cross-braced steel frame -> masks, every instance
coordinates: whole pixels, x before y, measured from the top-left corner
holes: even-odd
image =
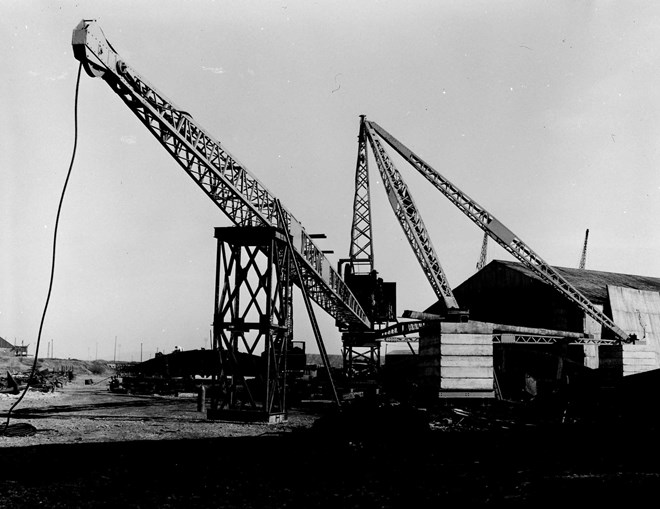
[[[269,227],[230,227],[214,229],[217,243],[215,306],[213,328],[214,348],[220,355],[222,366],[208,418],[247,420],[265,420],[275,422],[286,419],[286,363],[287,347],[292,337],[292,254],[284,236],[277,229]]]
[[[369,380],[377,380],[380,370],[381,359],[380,354],[381,342],[375,343],[362,342],[359,344],[350,344],[344,340],[342,350],[344,372],[349,385]]]
[[[351,229],[351,241],[349,251],[349,268],[351,274],[369,275],[374,269],[371,204],[368,165],[368,146],[365,115],[361,115],[358,139],[358,149],[355,176],[355,190],[353,208],[353,217]],[[380,343],[366,343],[362,341],[342,341],[342,353],[344,374],[349,382],[354,382],[358,378],[372,378],[378,373],[380,366]]]

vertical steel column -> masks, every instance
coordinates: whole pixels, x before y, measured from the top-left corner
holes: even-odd
[[[360,115],[360,123],[358,139],[358,150],[355,175],[355,190],[353,206],[353,215],[347,272],[351,275],[357,274],[366,275],[373,273],[374,269],[371,204],[368,165],[368,143],[366,120],[366,115]],[[371,376],[378,372],[380,367],[368,361],[366,370],[363,361],[374,358],[374,349],[376,357],[380,358],[380,343],[366,347],[353,343],[343,342],[342,346],[343,366],[344,374],[350,384]],[[368,317],[373,320],[372,316]]]
[[[211,409],[207,415],[211,419],[255,420],[277,422],[286,419],[286,352],[292,333],[292,302],[291,253],[283,236],[273,227],[230,227],[215,229],[215,236],[218,240],[214,322],[214,346],[221,358],[222,366],[212,399]]]

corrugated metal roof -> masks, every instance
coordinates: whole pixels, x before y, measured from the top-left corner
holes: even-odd
[[[660,278],[656,278],[645,276],[623,274],[583,269],[559,267],[554,266],[554,269],[569,283],[595,304],[603,304],[609,301],[607,287],[609,285],[648,291],[660,292]],[[519,272],[535,279],[542,280],[535,272],[518,262],[499,260],[492,260],[483,270],[487,270],[492,265],[500,265]]]

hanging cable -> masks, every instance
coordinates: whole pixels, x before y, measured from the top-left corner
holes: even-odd
[[[54,228],[50,278],[47,296],[44,307],[40,323],[36,345],[35,349],[34,360],[25,388],[17,400],[10,408],[7,414],[6,422],[4,428],[0,432],[0,436],[16,436],[15,429],[13,434],[9,429],[9,425],[12,411],[21,401],[27,392],[30,386],[30,382],[33,378],[36,370],[39,349],[43,327],[52,291],[54,276],[56,256],[57,236],[60,216],[63,202],[76,154],[78,134],[78,106],[79,86],[82,67],[82,62],[78,69],[75,91],[74,106],[74,141],[72,155],[65,181],[60,198]],[[29,429],[23,430],[23,426],[21,434],[25,435],[34,433],[35,429]]]

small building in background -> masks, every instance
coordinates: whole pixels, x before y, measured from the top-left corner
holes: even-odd
[[[4,338],[0,337],[0,350],[2,350],[13,353],[16,356],[27,356],[27,352],[28,346],[26,345],[14,345],[4,339]]]

